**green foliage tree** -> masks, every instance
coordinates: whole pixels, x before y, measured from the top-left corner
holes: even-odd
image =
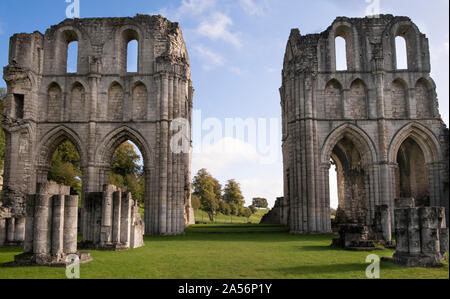
[[[76,148],[71,141],[64,141],[58,146],[52,156],[50,164],[50,169],[48,173],[48,179],[67,186],[71,187],[75,190],[81,198],[82,178],[82,174],[80,162],[80,157],[78,152]]]
[[[114,185],[132,194],[133,200],[137,201],[142,208],[145,200],[144,196],[145,190],[145,178],[142,167],[140,164],[140,157],[135,148],[130,142],[125,142],[116,149],[112,158],[112,167],[109,180],[110,184]]]
[[[227,183],[224,189],[223,200],[229,204],[235,204],[239,207],[243,207],[245,203],[240,186],[239,182],[238,184],[234,179],[230,179]]]
[[[255,214],[257,212],[257,208],[253,205],[249,206],[249,208],[252,214]]]
[[[134,147],[130,142],[125,142],[117,148],[113,155],[112,160],[112,172],[120,175],[125,178],[128,175],[133,175],[138,176],[143,168],[139,164],[140,156],[136,152]]]
[[[193,195],[191,199],[191,203],[194,210],[199,210],[201,208],[201,204],[200,197],[196,195]]]
[[[221,200],[219,202],[219,212],[225,215],[228,215],[228,217],[231,213],[231,209],[229,204]]]
[[[201,209],[206,212],[207,212],[211,221],[214,221],[214,215],[218,212],[221,195],[221,187],[218,181],[205,169],[201,169],[194,178],[193,185],[194,190],[193,194],[200,198],[201,205]]]
[[[253,214],[250,208],[244,208],[244,210],[242,216],[249,219],[252,215]]]
[[[268,203],[267,199],[263,198],[254,198],[253,200],[253,204],[251,204],[257,208],[262,209],[267,209],[268,207]]]

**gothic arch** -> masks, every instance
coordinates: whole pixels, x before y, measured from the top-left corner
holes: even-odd
[[[83,142],[76,132],[65,126],[58,126],[51,130],[46,133],[41,139],[37,147],[37,159],[36,159],[38,167],[45,168],[49,167],[52,154],[53,154],[56,149],[63,141],[68,140],[72,142],[77,149],[80,156],[81,168],[84,168],[87,164],[87,156],[86,147],[82,146],[84,144]]]
[[[125,141],[129,140],[136,144],[143,156],[144,164],[144,168],[151,168],[154,164],[152,152],[145,138],[138,132],[134,130],[127,126],[123,126],[111,132],[104,137],[97,149],[95,157],[96,157],[96,161],[104,166],[109,166],[112,157],[115,150]]]
[[[393,138],[390,144],[389,151],[389,162],[397,164],[397,154],[399,149],[405,140],[409,138],[413,139],[419,146],[423,152],[425,157],[426,164],[438,162],[440,158],[439,143],[437,139],[432,132],[422,125],[416,122],[408,124],[398,131]]]
[[[348,123],[341,126],[336,129],[328,136],[323,145],[320,157],[321,164],[325,164],[329,163],[334,148],[342,138],[346,137],[354,143],[361,155],[362,160],[365,165],[370,165],[377,161],[377,152],[373,142],[367,134],[357,126]]]

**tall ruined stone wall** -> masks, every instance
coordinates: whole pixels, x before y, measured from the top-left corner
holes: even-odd
[[[364,217],[365,224],[372,224],[376,205],[388,205],[393,212],[394,200],[402,182],[408,180],[414,184],[425,179],[408,177],[400,179],[398,174],[400,166],[398,160],[400,149],[407,139],[417,144],[423,157],[423,171],[429,179],[429,204],[435,206],[446,206],[448,215],[448,167],[445,137],[448,132],[439,114],[436,87],[430,75],[430,58],[428,40],[409,18],[383,15],[377,17],[355,18],[338,17],[326,31],[318,34],[301,35],[299,29],[293,29],[287,44],[282,76],[281,101],[283,120],[284,197],[290,208],[290,226],[293,233],[331,232],[329,183],[330,158],[338,165],[340,192],[340,200],[362,196],[364,200],[360,206],[351,205],[344,210],[351,216],[353,208]],[[395,40],[399,35],[407,40],[408,70],[397,70]],[[336,71],[335,37],[342,37],[346,41],[347,71]],[[358,191],[346,182],[349,175],[354,176],[362,188]],[[344,139],[350,141],[353,146],[338,147]],[[345,168],[359,156],[360,164]],[[353,148],[357,156],[348,154],[349,147]],[[416,163],[409,157],[409,163]]]
[[[178,234],[184,231],[184,211],[190,209],[190,198],[184,190],[189,190],[190,170],[190,150],[176,155],[170,148],[170,139],[179,129],[173,131],[169,128],[176,117],[191,120],[193,101],[193,91],[190,72],[190,63],[179,24],[171,22],[160,16],[138,15],[133,18],[98,18],[67,20],[48,29],[45,33],[17,34],[11,37],[9,63],[4,69],[4,78],[7,83],[7,114],[3,122],[6,139],[5,170],[3,200],[15,215],[24,215],[26,194],[36,194],[36,184],[46,182],[51,155],[61,142],[68,140],[74,144],[80,153],[83,176],[83,196],[90,192],[102,192],[103,185],[107,184],[114,150],[123,142],[129,140],[135,143],[143,155],[146,179],[145,194],[145,221],[147,234]],[[138,40],[138,69],[136,73],[128,73],[126,69],[127,45],[130,40]],[[67,55],[69,42],[78,41],[77,73],[67,73]]]

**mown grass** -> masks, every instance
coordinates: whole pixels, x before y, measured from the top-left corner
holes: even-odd
[[[275,226],[265,226],[241,225],[235,226],[218,225],[214,226],[194,226],[188,229],[186,235],[169,237],[145,237],[145,247],[133,250],[120,252],[90,251],[95,261],[81,265],[81,278],[104,279],[102,278],[123,279],[238,279],[304,279],[308,278],[329,279],[365,279],[366,258],[369,253],[339,250],[330,248],[333,235],[317,235],[301,236],[291,235],[285,232],[265,233],[274,230]],[[448,261],[443,268],[437,269],[405,268],[386,262],[381,263],[381,278],[402,279],[412,278],[417,279],[449,279]],[[0,279],[9,278],[61,278],[65,278],[65,269],[59,268],[35,267],[7,268],[0,266]],[[21,248],[0,248],[0,265],[13,261],[15,255],[21,253]],[[393,253],[392,249],[372,252],[382,257],[390,257]],[[227,230],[231,229],[242,233],[219,234],[210,232]],[[250,231],[258,228],[260,232]]]
[[[234,216],[230,216],[219,213],[214,217],[214,221],[210,221],[208,214],[206,212],[199,210],[194,210],[195,219],[196,223],[201,223],[212,224],[210,223],[219,224],[245,224],[250,223],[255,224],[259,224],[263,216],[270,211],[267,209],[260,209],[254,214],[250,218]]]

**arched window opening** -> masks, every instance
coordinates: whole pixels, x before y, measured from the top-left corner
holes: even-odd
[[[404,70],[408,69],[408,65],[407,46],[406,40],[405,38],[401,36],[397,36],[395,40],[396,48],[396,66],[397,70]]]
[[[78,61],[78,43],[77,41],[73,41],[68,44],[67,51],[67,72],[70,73],[77,73]]]
[[[425,157],[419,145],[412,139],[408,138],[403,143],[398,151],[397,158],[398,168],[396,174],[396,197],[415,198],[417,206],[429,206],[430,202],[429,179],[427,169],[425,162]]]
[[[47,175],[47,180],[55,182],[59,184],[62,184],[71,188],[71,194],[78,195],[80,202],[82,197],[82,172],[80,155],[75,145],[70,140],[65,140],[56,148],[51,157],[50,164],[50,169]]]
[[[337,212],[339,205],[338,187],[337,174],[338,169],[337,168],[336,162],[334,162],[331,158],[330,163],[331,163],[331,167],[329,173],[329,183],[330,205],[332,221],[333,219],[334,221],[337,215]]]
[[[109,183],[122,189],[123,192],[130,192],[134,201],[138,203],[142,217],[144,217],[145,187],[145,176],[143,155],[137,146],[132,142],[128,140],[117,147],[113,154],[111,161],[111,169],[109,177]]]
[[[335,38],[335,47],[336,53],[335,51],[336,57],[336,71],[347,71],[348,69],[347,56],[347,48],[346,41],[343,37],[339,36]]]
[[[129,41],[127,47],[127,72],[133,73],[138,72],[138,42],[135,38],[134,40]]]

